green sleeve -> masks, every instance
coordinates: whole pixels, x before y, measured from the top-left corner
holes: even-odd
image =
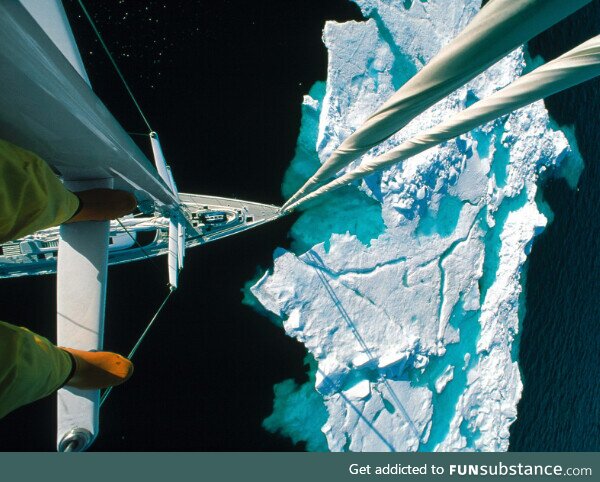
[[[30,403],[53,393],[64,384],[71,373],[73,367],[71,358],[68,353],[58,348],[48,340],[24,328],[15,326],[0,321],[0,418],[23,405]]]
[[[79,207],[79,199],[64,187],[62,183],[45,162],[39,157],[33,153],[18,147],[6,141],[0,140],[0,243],[15,239],[45,228],[58,225],[72,217]]]

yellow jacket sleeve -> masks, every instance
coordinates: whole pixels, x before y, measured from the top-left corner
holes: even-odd
[[[24,328],[11,325],[0,321],[0,418],[20,407],[51,394],[63,385],[67,380],[73,368],[73,363],[69,354],[58,348],[46,339]]]
[[[0,243],[15,239],[45,228],[58,225],[72,217],[79,207],[79,200],[75,195],[66,189],[44,160],[35,154],[20,148],[6,141],[0,140]]]

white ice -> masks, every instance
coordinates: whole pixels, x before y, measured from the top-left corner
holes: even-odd
[[[281,249],[274,254],[274,266],[250,289],[262,306],[282,319],[286,333],[303,343],[318,365],[314,383],[326,411],[327,421],[321,428],[330,450],[375,451],[504,451],[508,449],[510,425],[515,421],[522,384],[513,346],[519,331],[523,268],[534,236],[548,223],[535,201],[541,173],[555,167],[571,151],[565,135],[553,126],[541,101],[412,159],[362,183],[361,190],[380,204],[385,227],[377,238],[366,244],[350,233],[329,235],[327,240],[298,255]],[[305,98],[305,106],[320,116],[316,149],[321,161],[398,87],[462,29],[479,8],[480,0],[449,1],[445,0],[414,1],[408,10],[403,1],[356,0],[368,21],[326,24],[323,39],[329,53],[327,88],[323,99]],[[382,153],[418,131],[430,126],[516,79],[527,65],[521,48],[415,120],[401,132],[367,155]],[[339,224],[353,216],[339,203]]]

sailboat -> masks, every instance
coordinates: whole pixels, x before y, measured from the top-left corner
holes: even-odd
[[[273,220],[348,183],[353,182],[534,101],[600,75],[600,36],[593,38],[428,131],[332,180],[332,175],[405,126],[413,118],[521,44],[588,3],[592,0],[490,0],[469,26],[364,123],[282,207],[216,197],[179,193],[155,131],[149,133],[155,165],[145,156],[93,92],[60,0],[0,0],[0,136],[41,156],[59,173],[67,187],[75,191],[100,187],[123,189],[136,193],[140,211],[117,222],[76,223],[46,230],[0,246],[0,278],[57,272],[57,343],[89,350],[102,348],[107,266],[166,254],[168,258],[169,285],[176,290],[186,248],[227,237]],[[57,450],[86,450],[98,434],[100,392],[63,389],[58,394]]]
[[[234,199],[202,195],[179,193],[186,226],[185,237],[185,250],[194,247],[230,236],[279,218],[279,208],[275,206]],[[108,243],[108,266],[143,260],[157,256],[169,254],[169,218],[152,209],[146,212],[137,212],[110,223]],[[56,273],[60,235],[60,227],[52,227],[15,240],[0,244],[0,278],[5,278]]]
[[[48,162],[70,190],[77,191],[101,187],[127,190],[134,193],[138,202],[138,211],[117,221],[75,223],[43,230],[0,246],[0,278],[57,273],[57,344],[85,350],[102,350],[108,266],[167,255],[170,290],[178,287],[178,275],[183,268],[186,249],[224,238],[277,219],[280,209],[276,206],[220,197],[179,193],[156,132],[148,133],[155,163],[150,161],[93,92],[61,0],[0,0],[0,137],[33,152]],[[82,451],[87,449],[99,433],[100,391],[64,388],[58,391],[56,444],[59,451]]]

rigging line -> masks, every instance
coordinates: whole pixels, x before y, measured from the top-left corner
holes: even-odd
[[[144,259],[152,259],[153,263],[153,267],[162,275],[162,271],[159,267],[157,263],[156,256],[152,257],[144,248],[139,242],[136,237],[134,237],[124,224],[121,221],[119,217],[116,220],[122,228],[138,247],[141,250],[145,257]],[[178,212],[185,218],[185,213],[180,205],[178,205]],[[150,219],[156,219],[157,216],[152,216],[154,217]],[[187,236],[185,241],[188,239]]]
[[[134,237],[124,224],[121,222],[120,218],[117,218],[116,220],[122,228],[143,253],[146,259],[150,259],[151,257],[150,255],[139,242],[136,237]],[[154,265],[155,261],[153,258],[153,266],[162,273],[163,272],[159,269],[157,264],[155,264]]]
[[[153,317],[145,329],[132,349],[129,354],[127,358],[131,360],[135,354],[144,339],[157,318],[160,313],[166,304],[172,294],[176,290],[170,289],[166,296]]]
[[[129,135],[134,136],[138,136],[149,137],[149,133],[142,133],[132,132],[128,132]]]
[[[172,288],[165,297],[159,307],[150,321],[140,336],[132,349],[127,357],[130,361],[132,359],[138,349],[161,312],[174,291]],[[100,408],[102,406],[112,391],[113,387],[108,387],[103,393],[100,400]]]
[[[122,222],[119,218],[115,219],[122,228],[129,236],[135,244],[137,244],[140,249],[144,254],[146,258],[150,258],[150,256],[141,245],[137,240],[137,238],[133,236],[127,228]]]
[[[77,0],[102,46],[104,49],[116,71],[124,85],[132,100],[135,105],[149,130],[149,131],[153,131],[148,121],[128,84],[111,54],[100,33],[90,15],[84,5],[82,0]]]

